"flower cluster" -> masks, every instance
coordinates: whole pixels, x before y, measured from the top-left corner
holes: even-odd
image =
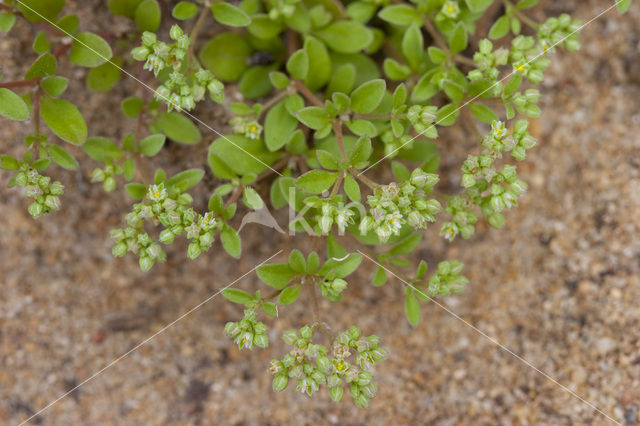
[[[344,200],[342,196],[338,195],[329,198],[309,197],[304,200],[304,203],[310,207],[315,208],[316,213],[315,217],[317,224],[317,232],[325,236],[330,232],[333,225],[337,225],[340,233],[344,232],[347,226],[353,223],[355,213],[349,208],[344,205]]]
[[[488,39],[484,39],[479,42],[479,50],[474,54],[473,59],[478,67],[468,73],[469,80],[474,81],[484,79],[488,79],[493,83],[490,87],[489,91],[492,96],[498,96],[501,90],[501,84],[497,84],[500,73],[498,67],[506,65],[509,58],[509,51],[503,48],[499,48],[494,51],[492,42]]]
[[[256,119],[246,116],[234,116],[230,122],[234,133],[243,135],[250,139],[259,139],[261,135],[263,128]]]
[[[582,21],[575,19],[574,21],[568,14],[564,13],[557,17],[548,18],[539,28],[537,34],[541,46],[544,52],[552,48],[557,44],[562,44],[567,51],[576,51],[580,49],[580,43],[578,40],[578,31]]]
[[[110,192],[114,190],[116,186],[115,176],[123,173],[123,169],[120,165],[108,164],[103,169],[99,168],[94,169],[91,175],[91,182],[102,182],[105,191]]]
[[[455,196],[450,199],[445,208],[445,212],[453,217],[450,221],[443,223],[440,233],[446,240],[451,241],[459,234],[466,239],[473,235],[475,230],[474,225],[478,219],[476,215],[471,211],[470,206],[461,196]]]
[[[438,108],[435,106],[412,105],[407,112],[407,118],[413,126],[416,132],[429,138],[436,138],[438,134],[435,125],[431,124],[435,121]]]
[[[333,343],[331,358],[326,347],[322,345],[312,343],[314,328],[305,325],[300,331],[300,336],[293,329],[282,334],[285,343],[295,347],[281,360],[272,359],[270,369],[274,376],[273,389],[280,392],[286,388],[290,379],[297,380],[297,390],[310,396],[323,384],[327,385],[332,400],[337,402],[343,397],[343,382],[350,384],[350,392],[356,405],[363,408],[368,406],[370,401],[377,393],[377,386],[372,382],[373,375],[368,370],[376,363],[385,359],[387,355],[387,351],[379,347],[379,338],[374,335],[362,338],[360,330],[356,327],[352,327],[348,330],[339,333]],[[349,362],[353,351],[356,355],[353,363]]]
[[[347,287],[348,283],[343,279],[339,278],[333,279],[324,279],[320,284],[320,288],[322,295],[331,301],[336,302],[341,300],[343,290]]]
[[[240,349],[244,348],[251,349],[255,346],[262,348],[266,348],[269,344],[268,337],[266,333],[267,328],[265,324],[257,320],[257,314],[255,309],[246,309],[242,320],[238,322],[227,322],[225,326],[225,333],[229,338],[233,339]]]
[[[60,209],[60,202],[59,195],[63,194],[64,190],[64,186],[58,181],[51,182],[51,178],[40,174],[37,170],[30,166],[26,162],[21,164],[19,170],[11,181],[19,186],[26,187],[26,195],[35,200],[28,206],[28,212],[35,218]]]
[[[543,72],[551,63],[549,59],[541,55],[540,48],[535,47],[535,38],[528,36],[518,35],[512,42],[512,48],[509,57],[509,61],[513,66],[513,71],[525,76],[532,84],[539,84],[544,78]]]
[[[394,183],[376,188],[375,195],[368,196],[367,202],[370,207],[370,215],[365,216],[360,223],[359,229],[362,234],[366,234],[373,229],[382,243],[386,242],[393,235],[398,235],[404,223],[416,229],[425,229],[428,222],[435,222],[434,216],[442,209],[438,200],[425,198],[439,179],[438,175],[424,172],[420,169],[415,169],[408,180],[399,184]]]
[[[223,85],[210,71],[203,69],[195,59],[190,57],[189,48],[191,41],[178,25],[171,27],[170,36],[174,43],[170,44],[158,41],[155,33],[144,32],[142,36],[142,46],[132,49],[132,55],[136,60],[145,61],[144,68],[153,72],[156,76],[162,71],[167,69],[167,77],[162,85],[157,88],[156,93],[157,98],[167,103],[169,110],[173,109],[180,110],[192,110],[197,102],[203,100],[207,90],[212,100],[219,102],[224,101]]]
[[[165,244],[171,244],[177,236],[187,231],[187,238],[192,240],[188,249],[188,255],[192,260],[209,249],[213,243],[216,231],[221,226],[221,222],[214,218],[211,212],[201,215],[189,207],[192,202],[192,197],[188,194],[175,190],[170,191],[162,183],[149,186],[145,201],[135,204],[132,212],[128,213],[125,218],[129,226],[125,229],[115,229],[110,232],[115,244],[113,251],[114,256],[122,257],[128,252],[138,253],[140,257],[140,268],[146,271],[150,269],[156,261],[164,261],[166,256],[162,249],[144,230],[144,221],[150,221],[161,224],[166,228],[160,233],[159,241]]]
[[[455,0],[448,0],[444,2],[444,3],[440,11],[441,14],[448,18],[452,19],[456,19],[459,15],[461,11],[457,1]]]
[[[438,264],[437,272],[430,277],[427,287],[427,293],[432,296],[441,296],[445,297],[451,294],[460,294],[468,283],[468,279],[460,274],[463,268],[463,264],[459,261],[453,260],[451,261],[443,261]]]

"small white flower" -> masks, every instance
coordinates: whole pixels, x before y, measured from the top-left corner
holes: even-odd
[[[160,185],[151,185],[149,188],[147,196],[152,201],[161,201],[165,199],[167,195],[167,191],[163,184],[158,184]]]

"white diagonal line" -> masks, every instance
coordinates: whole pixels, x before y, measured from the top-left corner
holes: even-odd
[[[164,101],[169,102],[170,100],[142,81],[132,74],[89,46],[72,35],[60,27],[20,0],[16,0],[16,2],[24,6],[57,29],[75,41],[79,43],[107,62],[117,68],[125,74],[139,83],[146,88],[154,93],[158,97],[162,98]],[[280,172],[274,169],[267,164],[232,141],[224,135],[204,122],[194,115],[183,109],[182,112],[191,118],[204,126],[233,145],[263,165],[267,167],[280,176],[283,176]]]
[[[403,283],[429,300],[484,337],[537,372],[553,383],[572,395],[616,424],[622,426],[622,424],[614,419],[592,403],[586,400],[570,389],[546,373],[535,366],[530,362],[518,355],[495,339],[485,333],[484,332],[468,322],[452,311],[408,282],[358,249],[359,253],[378,266],[384,269]]]
[[[456,109],[444,117],[440,119],[412,138],[408,141],[384,156],[380,159],[365,169],[358,173],[359,176],[366,172],[414,140],[433,128],[437,125],[477,99],[485,93],[514,74],[516,70],[509,72],[505,77],[491,85],[491,86],[472,98]],[[525,63],[527,65],[544,55],[550,50],[567,39],[618,5],[622,0],[615,0],[614,4],[598,14],[569,34],[557,42],[551,45],[547,51],[544,51]]]
[[[250,274],[260,266],[267,262],[282,252],[282,250],[280,250],[263,261],[250,270],[239,277],[226,286],[207,298],[203,301],[186,312],[141,342],[125,353],[109,363],[101,369],[62,395],[39,410],[21,423],[19,426],[22,426],[61,400],[117,363],[129,355],[178,322],[198,309],[221,293],[221,292],[230,287],[246,276]]]

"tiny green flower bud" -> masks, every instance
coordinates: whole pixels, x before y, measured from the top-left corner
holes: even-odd
[[[148,256],[141,256],[139,260],[139,265],[142,271],[147,272],[151,269],[154,263],[154,261]]]
[[[116,184],[115,180],[111,175],[104,180],[103,187],[106,192],[110,192],[114,190],[116,186]]]
[[[198,257],[201,253],[202,251],[198,242],[193,241],[195,242],[190,243],[188,247],[188,251],[187,254],[190,259],[194,259]]]
[[[148,47],[141,46],[133,49],[132,48],[131,54],[134,59],[138,61],[142,61],[146,60],[150,53],[150,51],[146,48]]]
[[[52,195],[47,195],[45,199],[45,205],[51,209],[54,210],[59,210],[60,206],[60,201],[59,197]]]
[[[272,387],[275,392],[279,392],[284,390],[287,387],[288,383],[288,377],[284,374],[280,374],[276,376],[275,376],[272,383]]]
[[[234,339],[240,334],[241,330],[237,322],[227,322],[224,329],[226,335],[231,338]]]
[[[20,186],[26,186],[28,182],[28,177],[26,173],[22,171],[20,171],[15,175],[16,183]]]
[[[97,168],[93,170],[93,171],[90,178],[92,183],[93,182],[103,182],[105,178],[105,174],[103,170],[99,168]]]
[[[334,386],[329,389],[330,396],[333,401],[338,403],[341,399],[343,395],[343,388],[340,386]]]
[[[311,327],[305,325],[305,326],[300,329],[300,335],[303,339],[308,340],[310,340],[313,336],[313,331],[311,328]]]
[[[256,334],[253,339],[253,343],[257,346],[264,349],[264,348],[268,347],[268,336],[265,334]]]
[[[141,37],[143,45],[148,46],[152,46],[157,43],[157,38],[155,33],[147,31],[144,31]]]
[[[283,332],[282,336],[282,340],[288,345],[293,345],[298,339],[297,333],[293,330],[288,330]]]
[[[125,256],[128,250],[128,248],[126,242],[121,242],[117,243],[112,249],[112,254],[116,257],[121,257]]]
[[[36,218],[42,215],[44,211],[44,209],[42,205],[36,201],[32,203],[31,203],[28,208],[28,212],[35,218]]]
[[[170,38],[177,41],[178,39],[184,35],[184,34],[181,28],[177,25],[173,25],[170,30]]]

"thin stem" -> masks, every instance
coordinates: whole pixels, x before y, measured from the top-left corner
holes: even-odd
[[[349,172],[353,177],[357,179],[363,183],[372,190],[375,191],[380,185],[367,177],[363,174],[358,174],[357,170],[353,168],[349,168]]]
[[[441,49],[447,52],[449,51],[448,46],[445,40],[440,33],[435,27],[428,17],[424,19],[424,25],[427,30],[437,46]]]
[[[524,14],[524,13],[517,9],[515,7],[509,0],[503,0],[504,5],[507,10],[511,10],[513,14],[532,29],[537,30],[540,24],[538,23]]]
[[[291,94],[289,90],[288,89],[284,89],[270,99],[264,105],[263,103],[262,109],[258,117],[257,118],[259,119],[272,107],[281,100],[290,95]]]
[[[243,191],[244,187],[243,185],[238,185],[235,189],[231,196],[224,205],[225,209],[238,200],[241,195]]]
[[[189,37],[191,41],[188,51],[189,55],[189,63],[191,66],[191,62],[194,57],[194,47],[197,40],[198,35],[210,10],[210,4],[209,0],[205,0],[203,7],[197,20],[193,28],[189,34]]]
[[[293,84],[296,90],[300,93],[315,106],[324,107],[324,103],[314,94],[300,81],[294,81]]]
[[[336,195],[343,181],[345,176],[345,172],[341,172],[338,176],[337,180],[336,181],[333,186],[332,190],[329,196],[330,197]]]
[[[453,59],[456,62],[474,67],[477,67],[477,64],[472,59],[462,55],[458,54],[456,54]]]
[[[354,119],[363,119],[367,120],[374,119],[390,119],[392,115],[391,113],[372,113],[368,114],[353,114],[352,117]],[[403,118],[401,117],[396,117],[399,118]]]
[[[0,82],[0,88],[12,88],[19,87],[34,86],[38,84],[38,80],[36,79],[30,79],[28,80],[24,80],[5,82]]]
[[[285,156],[276,163],[270,168],[259,174],[254,182],[258,182],[274,173],[274,170],[278,170],[288,164],[288,163],[291,158],[291,156]]]
[[[342,130],[342,124],[340,120],[337,119],[333,121],[332,125],[334,133],[336,137],[337,141],[341,154],[343,161],[347,161],[346,149],[345,148]]]
[[[35,137],[32,147],[33,153],[33,161],[37,160],[39,156],[40,138],[40,114],[41,92],[41,87],[38,85],[35,90],[33,96],[32,106],[33,114],[33,125]],[[39,84],[39,78],[35,81]]]

